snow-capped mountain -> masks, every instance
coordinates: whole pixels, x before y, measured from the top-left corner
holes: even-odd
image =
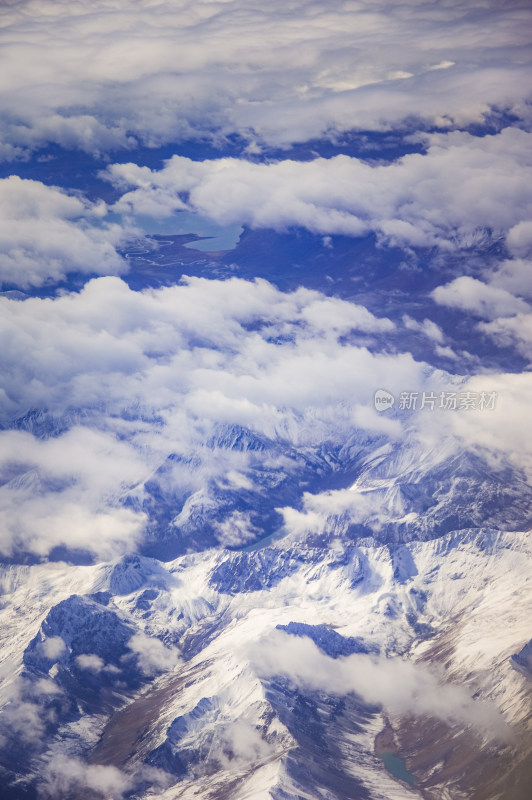
[[[527,534],[468,528],[431,541],[382,545],[369,540],[355,544],[339,538],[324,548],[279,543],[246,552],[193,554],[165,563],[141,557],[126,557],[112,565],[70,566],[61,563],[7,568],[3,573],[2,645],[5,709],[2,734],[14,744],[3,763],[4,778],[30,797],[34,786],[47,797],[76,796],[75,779],[84,762],[88,787],[98,788],[97,775],[115,776],[116,789],[140,797],[312,798],[325,795],[332,798],[441,797],[495,797],[497,784],[514,785],[512,797],[527,797],[527,765],[532,745],[529,710],[530,694],[526,644],[529,636],[531,546]],[[385,768],[388,751],[399,760],[399,782]],[[19,723],[30,714],[38,720],[30,738]]]
[[[268,0],[5,0],[0,5],[0,406],[0,800],[530,800],[532,780],[532,425],[532,17],[526,0]]]
[[[394,409],[380,414],[369,405],[378,386],[414,388],[418,395],[481,397],[495,377],[471,378],[440,369],[426,348],[423,363],[404,355],[396,323],[364,313],[349,300],[334,299],[334,314],[350,316],[346,327],[336,320],[325,294],[284,293],[269,284],[238,280],[225,298],[224,317],[210,340],[200,317],[187,318],[198,285],[202,309],[209,291],[226,292],[228,280],[132,290],[123,283],[89,286],[103,304],[113,291],[135,307],[133,322],[119,319],[110,370],[122,369],[124,341],[141,365],[115,379],[86,381],[100,322],[80,307],[74,320],[87,351],[85,364],[65,361],[64,375],[48,382],[49,408],[25,395],[3,424],[10,455],[3,461],[0,492],[11,541],[1,570],[0,782],[8,800],[79,800],[83,798],[275,800],[407,800],[528,800],[530,748],[530,583],[532,499],[525,441],[504,410],[522,409],[527,385],[506,376],[509,400],[494,410]],[[70,319],[80,294],[37,303],[66,303],[63,313]],[[167,323],[152,330],[153,302]],[[312,405],[300,386],[310,368]],[[173,341],[174,356],[158,345],[161,335]],[[246,294],[244,309],[229,306],[238,292]],[[161,375],[173,388],[160,397]],[[278,318],[268,319],[272,292]],[[356,333],[359,317],[372,332]],[[187,336],[195,358],[183,355]],[[54,393],[56,380],[64,381],[60,399]],[[226,380],[227,398],[215,387]],[[422,291],[411,304],[428,302]],[[287,360],[298,379],[285,372]]]
[[[177,370],[176,401],[118,393],[109,408],[89,396],[76,409],[71,395],[60,413],[43,408],[23,409],[4,424],[19,452],[5,463],[0,491],[7,502],[35,509],[42,519],[44,550],[19,526],[2,568],[0,766],[4,797],[73,800],[81,798],[280,800],[399,800],[417,797],[427,800],[527,800],[530,752],[530,539],[532,498],[525,454],[504,451],[492,427],[488,444],[468,441],[473,426],[492,423],[488,410],[466,419],[460,410],[414,414],[398,408],[379,416],[348,400],[360,381],[356,372],[343,388],[345,368],[341,362],[332,400],[327,385],[312,407],[262,405],[258,414],[243,403],[237,415],[250,416],[247,424],[215,405],[215,416],[203,395],[179,388],[184,376]],[[245,321],[251,351],[282,347],[281,364],[299,345],[306,360],[307,334],[300,323],[281,322],[274,331],[264,318]],[[376,367],[392,339],[352,342],[334,327],[332,358],[359,357]],[[432,394],[464,391],[464,378],[405,360],[413,381],[426,381]],[[103,551],[91,531],[115,530],[118,522],[126,527],[115,548],[124,555]],[[216,343],[201,342],[205,374],[222,357]],[[169,367],[150,342],[145,369],[157,375]],[[78,508],[88,503],[96,510],[88,525]],[[243,381],[240,364],[225,367]],[[54,515],[58,506],[69,509],[66,519]],[[135,522],[142,523],[142,536],[135,539]]]

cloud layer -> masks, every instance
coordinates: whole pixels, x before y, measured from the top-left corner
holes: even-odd
[[[177,464],[169,477],[175,493],[200,489],[211,475],[236,487],[247,486],[245,453],[215,452],[204,445],[219,425],[240,425],[291,444],[317,444],[324,437],[340,437],[353,428],[352,405],[371,401],[376,382],[394,385],[408,377],[412,386],[420,382],[423,369],[409,356],[373,355],[366,347],[367,339],[394,330],[391,321],[375,317],[363,307],[304,289],[285,294],[264,281],[187,279],[183,284],[157,290],[133,291],[117,277],[93,279],[81,291],[51,299],[31,298],[23,302],[0,297],[0,329],[3,393],[0,411],[4,425],[20,429],[0,431],[3,529],[1,545],[4,554],[23,547],[41,555],[64,543],[106,556],[136,547],[146,522],[144,514],[122,504],[127,497],[142,502],[144,482],[172,455],[206,462],[200,471]],[[247,515],[229,518],[218,530],[220,541],[233,543],[250,537],[253,526]]]
[[[361,439],[380,436],[400,447],[402,440],[445,454],[444,441],[483,447],[527,467],[527,442],[518,423],[530,392],[529,375],[475,378],[468,384],[389,348],[395,328],[389,319],[376,317],[362,306],[301,288],[293,292],[282,292],[265,281],[187,279],[179,285],[136,293],[116,276],[91,280],[81,291],[51,299],[30,298],[23,302],[0,297],[0,367],[3,377],[0,442],[1,551],[8,554],[24,548],[43,557],[59,545],[81,548],[107,558],[138,546],[148,521],[142,509],[146,480],[160,480],[184,506],[176,525],[210,499],[202,493],[213,479],[221,489],[253,490],[249,452],[231,449],[232,439],[218,447],[206,444],[222,426],[248,429],[290,448],[320,447],[326,441],[341,446],[358,430]],[[465,389],[499,393],[498,407],[492,412],[451,412],[389,415],[377,414],[372,405],[375,390],[384,387],[395,394]],[[347,513],[353,520],[379,517],[368,499],[347,491],[306,497],[303,516],[293,511],[289,527],[319,528],[331,513]],[[256,520],[239,508],[237,515],[230,510],[216,528],[216,537],[223,545],[238,546],[257,536]],[[271,462],[269,469],[292,469],[285,464]],[[164,463],[168,472],[154,477]]]
[[[441,5],[421,0],[378,2],[339,0],[319,7],[309,0],[277,1],[259,6],[251,0],[204,2],[154,0],[79,2],[74,5],[68,0],[21,0],[4,8],[0,44],[12,68],[3,72],[0,95],[4,116],[1,152],[4,158],[17,158],[25,149],[49,142],[100,152],[133,145],[136,139],[151,145],[195,136],[240,133],[252,144],[258,140],[282,145],[356,128],[383,130],[416,117],[440,126],[468,125],[501,108],[525,119],[531,74],[529,39],[530,10],[519,0],[503,3],[459,0]]]
[[[0,283],[25,288],[63,279],[67,273],[77,272],[93,274],[120,274],[127,271],[127,264],[115,249],[133,235],[133,231],[126,232],[119,224],[105,222],[107,211],[104,203],[90,203],[80,195],[73,195],[60,188],[47,186],[38,181],[22,179],[14,175],[0,181]]]
[[[328,159],[319,158],[309,162],[284,161],[256,164],[245,160],[229,158],[199,162],[175,155],[159,172],[132,164],[114,164],[103,174],[121,190],[128,189],[114,208],[125,214],[143,214],[165,218],[187,208],[224,225],[237,223],[259,228],[287,229],[296,225],[317,233],[359,236],[375,231],[383,241],[401,246],[410,246],[455,248],[474,243],[490,232],[498,236],[513,235],[532,215],[532,135],[516,128],[506,128],[497,135],[479,137],[463,132],[425,135],[426,153],[408,155],[391,164],[372,164],[344,155]]]

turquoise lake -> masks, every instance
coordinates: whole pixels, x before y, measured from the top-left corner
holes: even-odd
[[[409,772],[403,759],[391,752],[386,751],[379,754],[379,757],[383,762],[387,770],[395,777],[406,783],[413,785],[418,781],[413,774]]]

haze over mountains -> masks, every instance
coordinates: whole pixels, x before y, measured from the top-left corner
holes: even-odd
[[[10,800],[99,798],[241,800],[528,800],[532,743],[531,540],[532,169],[530,8],[526,2],[272,2],[266,8],[248,0],[209,2],[8,0],[0,11],[0,41],[10,66],[1,79],[0,166],[0,507],[0,795]]]

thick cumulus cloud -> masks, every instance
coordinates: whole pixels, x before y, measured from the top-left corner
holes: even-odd
[[[349,129],[386,129],[405,119],[420,117],[437,126],[462,125],[480,120],[494,108],[508,110],[524,118],[528,113],[524,102],[530,87],[529,8],[518,0],[501,4],[492,0],[459,0],[439,5],[422,0],[376,2],[339,0],[319,6],[309,0],[273,1],[266,5],[247,0],[204,2],[154,0],[79,2],[64,0],[24,0],[4,5],[0,42],[11,69],[3,71],[0,94],[4,117],[1,153],[4,158],[15,158],[27,149],[48,141],[98,152],[132,145],[136,138],[150,145],[197,135],[241,133],[249,139],[283,144]]]
[[[43,407],[60,410],[105,404],[111,412],[136,403],[159,409],[174,405],[176,394],[188,394],[191,409],[196,402],[207,415],[209,403],[220,415],[242,422],[240,404],[247,403],[247,420],[263,418],[268,409],[287,405],[302,413],[312,400],[319,406],[351,391],[354,397],[364,397],[376,380],[396,382],[398,374],[411,374],[415,383],[419,368],[408,355],[398,359],[374,356],[364,347],[344,346],[338,340],[347,335],[388,333],[394,326],[389,320],[377,318],[360,305],[326,297],[315,291],[300,289],[292,293],[282,293],[265,281],[186,279],[184,284],[158,290],[132,291],[118,278],[108,277],[90,281],[82,291],[53,299],[29,299],[23,303],[0,297],[3,371],[4,409],[7,413],[28,407]],[[235,402],[235,409],[224,408],[224,399]]]
[[[62,279],[67,273],[76,272],[102,274],[119,274],[126,271],[128,265],[115,249],[134,233],[128,233],[118,224],[105,222],[106,208],[104,203],[91,204],[80,196],[74,196],[57,187],[49,187],[40,182],[12,176],[0,181],[0,285],[9,284],[24,288]]]
[[[463,132],[426,135],[427,153],[407,155],[392,164],[372,164],[344,155],[328,159],[321,158],[308,162],[285,161],[257,164],[245,160],[230,158],[197,162],[176,155],[159,171],[130,164],[114,164],[103,174],[118,187],[126,190],[115,209],[125,214],[145,214],[165,218],[187,208],[222,225],[238,223],[255,227],[285,229],[298,225],[317,233],[359,236],[372,231],[388,242],[399,245],[455,247],[473,242],[481,231],[501,236],[508,234],[532,217],[532,135],[516,128],[506,128],[497,135],[479,137]]]
[[[435,301],[439,304],[472,312],[480,317],[491,319],[499,317],[511,317],[529,310],[529,306],[525,301],[513,295],[505,289],[488,285],[477,279],[467,276],[461,276],[450,283],[436,288],[432,294]]]
[[[136,293],[117,276],[92,279],[81,291],[51,299],[31,298],[23,302],[0,297],[0,367],[3,377],[0,442],[0,508],[2,516],[1,551],[8,554],[22,550],[45,556],[54,548],[65,544],[108,558],[137,547],[148,522],[141,510],[146,483],[171,456],[177,456],[162,478],[182,500],[184,517],[198,503],[210,502],[202,492],[211,479],[221,488],[253,490],[249,454],[206,444],[222,426],[242,426],[291,448],[315,447],[325,441],[343,444],[358,430],[361,436],[395,442],[415,441],[445,455],[440,443],[451,436],[449,412],[389,416],[377,413],[373,406],[374,391],[384,386],[398,397],[402,390],[436,392],[459,388],[464,379],[450,377],[390,348],[395,326],[386,318],[377,318],[362,306],[303,288],[284,293],[265,281],[186,279],[179,285]],[[305,496],[302,511],[283,510],[291,530],[317,530],[332,514],[379,525],[379,511],[367,496],[347,491]],[[518,464],[526,458],[519,430],[505,438],[502,416],[496,424],[486,411],[457,424],[454,442],[496,450],[502,459],[510,451]],[[228,510],[213,530],[221,545],[240,545],[255,537],[257,521],[245,512]],[[509,422],[524,411],[517,386],[514,407],[507,408]],[[504,376],[498,376],[485,390],[503,392]],[[264,466],[275,470],[287,467],[266,459]]]
[[[144,515],[123,504],[126,498],[142,501],[144,483],[171,454],[206,460],[203,474],[194,477],[190,469],[175,467],[170,478],[180,487],[200,489],[208,475],[234,486],[248,487],[245,453],[216,454],[204,444],[219,424],[243,426],[293,445],[315,444],[326,438],[340,439],[356,426],[364,428],[364,418],[353,421],[353,407],[371,403],[376,385],[396,386],[407,377],[410,385],[419,386],[425,369],[409,356],[373,353],[367,348],[368,336],[377,348],[380,335],[393,332],[393,323],[370,314],[364,307],[304,289],[285,294],[264,281],[188,279],[181,285],[135,293],[116,276],[91,280],[81,292],[50,299],[31,298],[23,302],[0,297],[0,358],[3,377],[1,451],[2,552],[29,550],[43,556],[59,544],[82,548],[105,557],[136,547],[146,522]],[[255,528],[245,515],[223,519],[217,532],[221,543],[247,540]],[[370,431],[375,422],[369,416],[367,426]]]

